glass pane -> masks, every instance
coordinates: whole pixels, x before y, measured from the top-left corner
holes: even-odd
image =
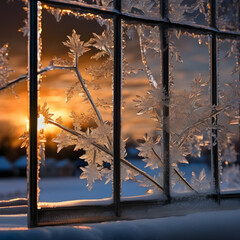
[[[237,0],[218,0],[217,3],[218,14],[218,18],[217,25],[220,30],[227,31],[235,31],[239,32],[240,30],[240,2]]]
[[[143,16],[159,18],[161,17],[161,1],[157,0],[139,0],[135,1],[129,0],[122,0],[122,11],[126,13],[129,13],[141,16],[141,15]]]
[[[208,22],[209,18],[209,0],[169,0],[169,17],[171,21],[186,23],[202,25],[206,25],[206,26],[210,23]]]
[[[107,198],[111,202],[112,190],[112,142],[112,86],[113,64],[113,22],[91,14],[80,15],[70,11],[62,17],[60,21],[56,21],[51,14],[54,9],[48,8],[43,10],[42,17],[42,67],[48,66],[54,70],[48,72],[42,77],[39,94],[39,148],[40,154],[46,151],[46,161],[43,153],[40,157],[40,176],[39,185],[40,191],[39,202],[56,202],[60,201]],[[52,119],[46,124],[46,119]],[[101,147],[108,152],[101,151]],[[74,202],[70,204],[79,204],[79,202]],[[43,119],[44,124],[40,125]]]
[[[12,2],[5,0],[0,2],[0,30],[1,34],[0,39],[0,120],[0,200],[7,200],[15,198],[27,198],[27,193],[26,170],[27,160],[25,150],[20,148],[21,144],[20,137],[26,130],[28,114],[28,109],[27,102],[28,102],[26,74],[27,70],[27,37],[24,38],[22,33],[17,30],[22,27],[24,19],[27,17],[26,13],[22,8],[26,6],[21,1]],[[17,80],[19,76],[23,76],[22,80]],[[18,83],[12,84],[16,79]]]
[[[162,158],[162,142],[161,138],[162,134],[161,128],[162,124],[161,118],[162,112],[162,95],[161,74],[160,51],[160,40],[161,36],[158,26],[136,25],[125,22],[123,30],[124,47],[123,54],[123,73],[124,79],[122,92],[123,96],[122,101],[122,143],[126,148],[126,155],[124,155],[124,148],[122,148],[122,157],[134,166],[129,168],[123,161],[121,164],[122,190],[122,200],[126,197],[132,196],[145,195],[145,197],[152,198],[156,197],[156,194],[162,194],[162,169],[163,165]],[[140,171],[144,171],[143,175]]]
[[[219,157],[222,164],[221,170],[222,174],[221,179],[221,191],[240,191],[240,165],[239,132],[239,98],[240,94],[239,73],[239,50],[240,42],[231,40],[219,40],[219,54],[220,52],[219,61],[219,98],[219,109],[220,113],[218,116],[219,131],[218,135],[219,149]]]
[[[210,185],[211,179],[211,159],[210,155],[211,117],[210,94],[209,56],[208,43],[208,37],[186,33],[181,34],[177,31],[173,31],[170,36],[170,74],[171,78],[170,87],[170,150],[171,172],[171,186],[172,195],[183,193],[197,193],[208,192],[212,189]]]

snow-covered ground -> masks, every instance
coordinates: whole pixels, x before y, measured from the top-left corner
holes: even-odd
[[[112,196],[112,187],[111,183],[105,184],[105,181],[96,181],[93,185],[92,191],[88,191],[85,179],[79,179],[79,177],[56,177],[54,178],[41,178],[39,182],[40,194],[39,200],[45,202],[51,202],[66,201],[84,199],[93,199],[108,198]],[[27,197],[27,183],[26,178],[0,178],[0,200],[5,200],[15,198],[22,198]],[[210,167],[205,163],[192,163],[188,165],[183,163],[179,168],[181,172],[185,172],[184,176],[188,182],[192,182],[191,181],[192,170],[198,176],[201,170],[204,168],[206,173],[207,178],[210,179]],[[136,196],[145,194],[148,188],[144,187],[140,187],[137,183],[131,180],[132,181],[122,182],[122,197]],[[144,168],[145,164],[143,161],[135,160],[131,160],[131,164],[132,163],[149,174],[153,176],[158,174],[158,170],[152,170],[149,168]],[[223,189],[225,188],[232,191],[240,191],[240,186],[231,189],[226,186]],[[184,186],[182,184],[178,184],[175,186],[179,189]],[[223,182],[222,187],[224,186],[225,182],[224,184]]]
[[[112,196],[112,187],[111,183],[105,184],[105,181],[96,181],[91,191],[88,191],[86,184],[86,180],[79,179],[79,177],[60,177],[58,178],[44,178],[40,179],[39,183],[40,191],[40,201],[49,202],[66,201],[73,200],[86,199],[107,198]],[[27,197],[27,182],[26,178],[7,178],[3,179],[0,179],[0,200],[7,200],[12,198]],[[134,181],[130,181],[126,182],[123,182],[123,196],[128,196],[141,195],[146,193],[147,188],[143,187],[138,187]]]
[[[240,210],[227,210],[229,211],[207,212],[203,212],[191,214],[184,216],[178,216],[162,218],[127,221],[120,221],[100,223],[63,226],[45,227],[30,229],[27,228],[27,219],[26,215],[11,215],[0,216],[0,240],[23,240],[31,239],[38,240],[52,239],[63,240],[67,239],[72,240],[115,240],[119,239],[128,240],[163,240],[167,239],[172,240],[178,239],[201,240],[240,240],[240,229],[239,225],[240,221]]]
[[[223,239],[240,240],[240,229],[239,225],[240,219],[240,202],[239,209],[235,206],[236,210],[228,210],[194,213],[190,211],[184,212],[185,216],[174,216],[162,218],[125,221],[127,220],[120,221],[90,224],[47,227],[43,227],[32,229],[27,229],[27,218],[26,214],[14,215],[0,215],[0,240],[17,239],[15,240],[28,239],[40,240],[49,239],[65,239],[108,240],[121,239],[128,240],[135,239],[139,240],[144,239],[150,240],[155,239],[189,239],[193,240],[200,239]],[[39,180],[40,194],[40,202],[53,202],[86,199],[98,199],[111,197],[112,193],[112,188],[111,183],[105,184],[104,181],[97,181],[91,191],[88,191],[85,180],[80,180],[78,177],[44,178]],[[2,178],[0,181],[0,200],[27,196],[27,185],[26,178]],[[142,187],[138,187],[134,181],[123,182],[122,189],[122,196],[124,197],[141,195],[146,193],[147,188]],[[191,171],[185,170],[186,174],[185,177],[190,181]],[[199,163],[196,167],[197,174],[204,165],[199,166]],[[138,162],[138,166],[142,169],[145,166]],[[205,165],[207,175],[209,176],[209,170]],[[148,173],[152,173],[147,169]],[[178,215],[174,213],[170,215]]]
[[[108,198],[112,196],[112,187],[111,183],[105,184],[105,181],[97,181],[95,182],[91,191],[88,191],[85,179],[79,179],[79,177],[58,177],[54,178],[41,178],[39,182],[40,194],[40,201],[48,202],[67,201],[71,200],[104,198]],[[0,181],[0,200],[4,200],[14,198],[27,197],[27,185],[26,178],[2,178]],[[139,187],[137,183],[133,181],[129,181],[125,182],[122,182],[122,197],[136,196],[145,194],[148,188],[144,187]],[[185,172],[185,177],[189,182],[191,178],[191,171],[194,170],[198,176],[202,168],[205,168],[207,176],[210,177],[210,171],[208,165],[200,163],[196,164],[192,163],[190,168],[181,169],[184,167],[180,166],[180,170]],[[139,168],[143,170],[150,175],[158,175],[158,170],[152,170],[149,168],[144,168],[145,164],[143,161],[135,160],[130,161]]]

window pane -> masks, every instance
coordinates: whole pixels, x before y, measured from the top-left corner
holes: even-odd
[[[219,102],[219,109],[221,112],[218,117],[219,131],[218,139],[219,141],[219,157],[222,164],[221,189],[223,191],[233,191],[240,190],[240,170],[239,165],[240,161],[239,136],[239,98],[240,94],[239,75],[239,47],[240,42],[231,40],[219,40],[219,50],[220,54],[219,59],[219,96],[218,94]]]
[[[0,118],[0,200],[7,200],[15,198],[27,198],[27,189],[26,172],[27,160],[25,150],[19,147],[21,146],[20,136],[23,135],[27,128],[28,108],[27,104],[28,100],[27,89],[27,82],[25,78],[16,85],[10,85],[7,89],[3,90],[5,86],[15,80],[20,76],[26,74],[27,70],[27,37],[24,38],[22,32],[17,31],[22,27],[24,20],[27,16],[25,11],[22,8],[26,6],[20,1],[15,2],[5,1],[0,1],[0,22],[1,20],[0,30],[1,34],[0,39],[0,110]]]
[[[125,22],[123,30],[124,45],[123,56],[123,77],[124,75],[122,94],[123,94],[122,105],[122,139],[123,145],[126,145],[126,154],[125,159],[136,167],[137,169],[127,167],[122,161],[121,166],[122,188],[122,197],[142,195],[148,197],[155,198],[154,194],[162,194],[162,189],[155,184],[163,186],[162,173],[163,162],[162,155],[162,133],[161,129],[162,125],[162,104],[163,98],[161,80],[160,45],[160,41],[161,35],[158,26],[152,26],[132,24]],[[149,179],[138,171],[139,168],[151,178]]]
[[[161,16],[160,10],[161,5],[161,1],[155,0],[139,0],[135,1],[127,0],[122,0],[122,11],[126,13],[136,14],[137,15],[151,17],[160,18]]]
[[[189,1],[183,0],[169,0],[169,17],[171,21],[186,23],[202,25],[209,25],[208,18],[209,20],[209,0],[187,0]]]
[[[44,202],[54,202],[71,200],[94,199],[107,198],[111,201],[112,191],[112,148],[113,144],[112,129],[112,86],[113,64],[113,21],[105,20],[98,16],[71,12],[62,16],[61,21],[56,21],[51,14],[55,9],[49,8],[43,10],[42,19],[42,66],[50,65],[54,70],[45,74],[42,79],[39,94],[40,115],[41,113],[46,119],[48,108],[54,122],[48,123],[44,130],[39,130],[40,150],[44,148],[44,144],[46,140],[46,160],[40,159],[40,179],[39,183],[40,191],[39,201]],[[102,151],[98,146],[106,149],[109,153]]]
[[[235,31],[239,32],[240,28],[240,2],[236,0],[219,0],[217,1],[218,17],[218,22],[217,20],[218,27],[220,30],[227,31]]]
[[[170,36],[170,98],[170,148],[171,170],[171,179],[172,195],[189,192],[194,193],[209,192],[211,188],[211,166],[210,151],[211,145],[210,141],[211,131],[211,117],[210,94],[209,56],[208,43],[208,37],[186,33],[181,34],[179,31],[173,31]]]

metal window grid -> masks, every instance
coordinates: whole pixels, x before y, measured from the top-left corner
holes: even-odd
[[[75,3],[72,1],[60,2],[52,0],[29,0],[29,15],[30,25],[29,48],[29,70],[30,84],[29,88],[30,110],[30,148],[29,153],[30,159],[28,167],[28,223],[29,227],[48,225],[63,224],[81,222],[88,222],[119,219],[126,219],[127,217],[120,215],[123,210],[142,210],[140,209],[156,206],[163,206],[171,201],[176,200],[170,196],[170,171],[169,148],[169,124],[168,119],[169,113],[169,109],[166,105],[163,110],[164,116],[163,136],[164,144],[163,150],[164,152],[164,192],[168,201],[140,200],[120,202],[121,186],[120,163],[121,112],[121,102],[122,58],[122,20],[137,23],[159,26],[161,31],[162,53],[162,81],[167,97],[169,94],[169,59],[168,36],[168,29],[182,29],[191,32],[205,34],[209,34],[211,38],[211,105],[217,105],[217,39],[221,38],[240,39],[240,32],[220,31],[216,26],[216,4],[217,0],[210,0],[210,26],[201,26],[170,21],[168,17],[168,0],[161,1],[161,19],[153,18],[141,15],[141,16],[121,12],[121,0],[114,0],[114,9],[104,9],[98,6]],[[38,79],[37,75],[38,67],[38,3],[43,3],[53,7],[71,9],[89,13],[98,14],[106,18],[112,18],[114,22],[114,109],[113,113],[114,129],[114,149],[113,204],[106,206],[93,206],[63,207],[40,209],[37,208],[37,173],[38,169],[37,156],[37,133]],[[215,193],[205,197],[211,198],[219,201],[228,198],[239,198],[240,194],[220,194],[219,179],[218,146],[212,144],[211,156],[215,189]],[[91,217],[92,212],[99,213],[98,217]],[[103,213],[108,213],[108,217],[102,217]],[[217,130],[212,130],[214,134],[217,134]],[[188,197],[183,197],[182,200],[189,199]]]

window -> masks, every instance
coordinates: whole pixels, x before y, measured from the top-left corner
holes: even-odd
[[[140,216],[156,216],[155,211],[160,215],[169,214],[166,207],[175,202],[189,200],[199,202],[207,198],[219,203],[226,198],[239,197],[240,182],[239,157],[239,24],[239,3],[222,0],[216,1],[163,1],[151,0],[143,1],[81,0],[69,1],[61,0],[42,1],[29,1],[29,88],[30,108],[29,146],[28,150],[29,164],[28,188],[29,192],[29,227],[35,226],[132,218],[136,213]],[[87,166],[80,168],[83,172],[79,178],[85,179],[89,190],[93,187],[95,181],[101,179],[107,183],[112,181],[112,195],[104,197],[100,194],[98,200],[85,200],[63,201],[55,203],[41,201],[39,170],[44,159],[46,137],[44,128],[40,122],[54,126],[63,131],[53,139],[58,145],[58,150],[74,145],[75,150],[84,149]],[[67,124],[62,115],[52,111],[51,103],[52,95],[46,89],[54,89],[60,86],[69,87],[66,97],[68,101],[77,93],[84,98],[79,102],[70,104],[72,126]],[[48,66],[43,68],[49,57],[45,49],[57,55],[58,51],[55,31],[64,32],[67,17],[71,23],[63,44],[69,52],[70,61],[57,58],[53,59]],[[85,129],[78,111],[85,101],[92,112]],[[52,21],[48,15],[53,15],[58,22],[52,34],[43,20]],[[42,79],[41,75],[54,70],[60,72],[56,79]],[[94,91],[92,80],[98,80],[102,88]],[[76,81],[70,84],[70,74]],[[174,211],[178,211],[179,207],[175,204]],[[87,69],[85,74],[81,73],[83,68]],[[131,184],[124,185],[129,179]],[[60,77],[63,71],[65,78]],[[134,189],[129,193],[128,188]],[[97,60],[94,64],[91,59]]]

